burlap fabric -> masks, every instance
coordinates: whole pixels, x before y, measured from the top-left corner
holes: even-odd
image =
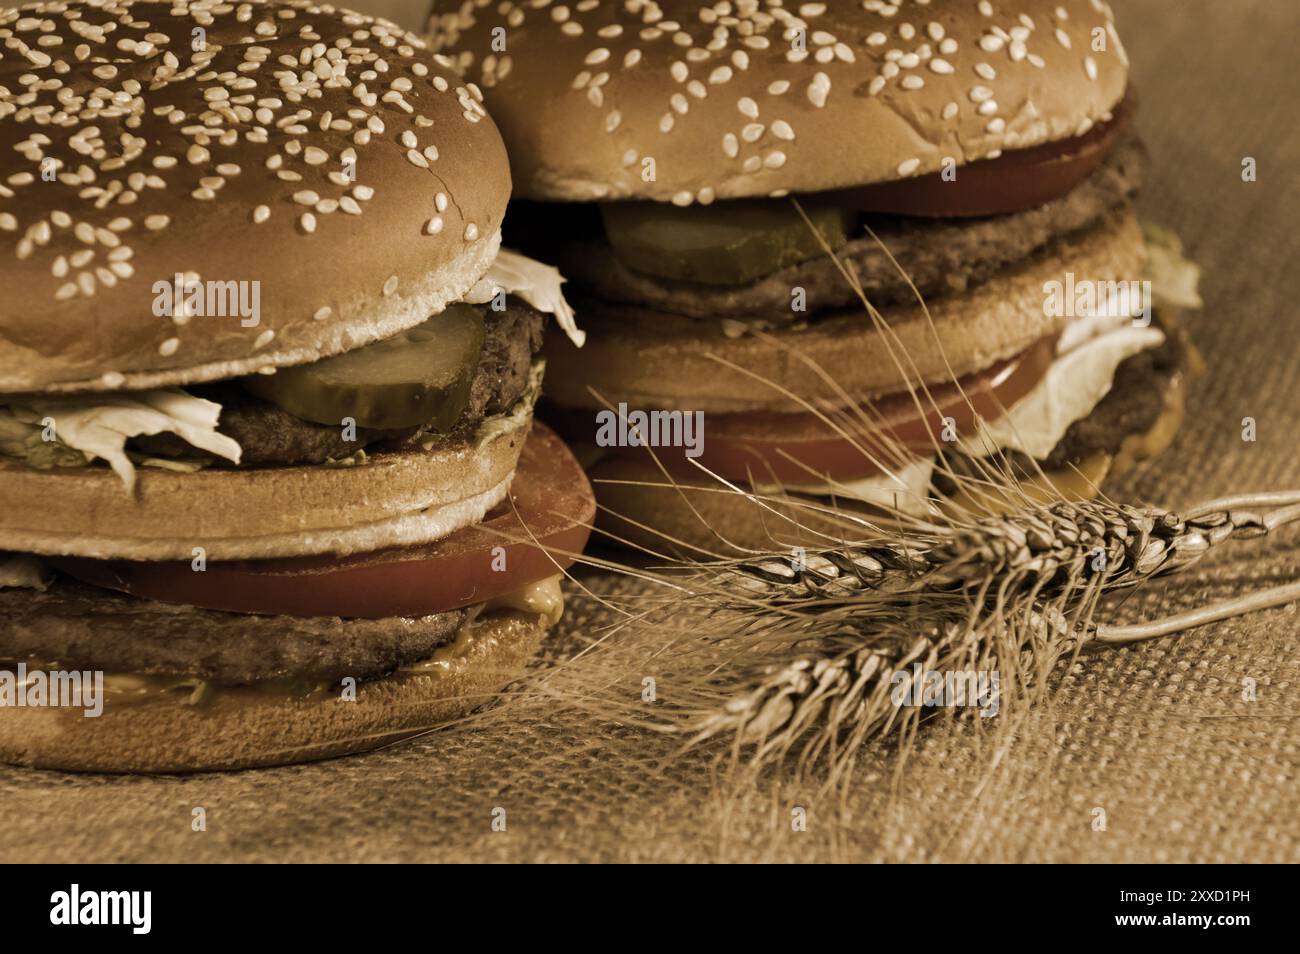
[[[0,816],[5,822],[3,860],[92,861],[602,861],[798,860],[1143,861],[1299,861],[1300,853],[1300,622],[1294,605],[1168,639],[1087,657],[1061,678],[1053,703],[1039,708],[1021,740],[990,770],[990,754],[965,733],[942,728],[925,732],[900,781],[887,745],[870,749],[845,801],[818,801],[776,779],[756,787],[733,785],[704,757],[670,760],[671,744],[645,732],[612,726],[594,731],[558,708],[553,717],[442,732],[384,752],[307,766],[185,778],[83,777],[0,767]],[[1196,386],[1186,425],[1169,455],[1132,475],[1123,491],[1130,497],[1174,506],[1229,492],[1300,487],[1295,426],[1300,417],[1297,240],[1300,200],[1294,185],[1300,155],[1293,48],[1300,33],[1300,7],[1276,0],[1122,0],[1116,5],[1142,94],[1141,126],[1155,159],[1141,207],[1149,217],[1177,229],[1204,270],[1205,308],[1191,328],[1212,369]],[[1236,544],[1185,578],[1155,588],[1127,608],[1139,614],[1161,612],[1300,577],[1300,557],[1293,533],[1269,544]],[[610,622],[610,613],[591,598],[574,598],[563,629],[588,634]],[[586,581],[599,591],[629,594],[637,585],[593,574]],[[1242,158],[1257,159],[1259,182],[1242,183]],[[807,831],[792,832],[791,810],[808,806]],[[207,809],[208,831],[191,832],[191,809]],[[1242,441],[1242,418],[1258,421],[1258,441]],[[1242,701],[1244,678],[1258,681],[1257,702]],[[493,831],[493,809],[506,808],[506,831]],[[1092,827],[1098,808],[1106,812],[1106,831]]]

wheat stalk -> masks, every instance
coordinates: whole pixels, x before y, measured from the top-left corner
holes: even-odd
[[[1153,577],[1183,571],[1228,539],[1258,536],[1272,529],[1265,516],[1254,510],[1231,509],[1203,512],[1186,519],[1171,511],[1096,502],[1059,502],[1037,511],[1027,510],[1012,517],[986,518],[934,535],[916,545],[883,541],[804,553],[770,553],[763,557],[710,564],[703,577],[724,591],[731,587],[746,601],[759,599],[783,605],[848,598],[865,593],[912,594],[925,589],[985,586],[994,578],[1032,583],[1047,595],[1099,574],[1107,587],[1133,586]]]
[[[730,592],[732,608],[777,607],[781,612],[766,615],[765,638],[785,645],[785,657],[761,667],[737,670],[717,682],[724,700],[710,711],[683,713],[691,747],[725,735],[758,766],[778,762],[794,751],[801,769],[826,754],[832,780],[843,775],[862,743],[920,718],[919,709],[900,710],[891,691],[908,688],[915,663],[927,672],[1003,668],[1002,697],[1008,701],[1037,683],[1063,658],[1085,648],[1158,636],[1300,598],[1300,584],[1292,584],[1168,619],[1126,628],[1094,623],[1093,612],[1104,593],[1186,569],[1229,539],[1253,538],[1300,519],[1300,493],[1241,497],[1192,509],[1187,516],[1105,502],[1061,503],[1007,517],[985,518],[944,532],[931,532],[915,545],[883,541],[801,555],[779,555],[709,566],[697,580],[711,597]],[[1283,507],[1267,514],[1253,505]]]

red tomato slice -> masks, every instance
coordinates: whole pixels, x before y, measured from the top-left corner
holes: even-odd
[[[1009,151],[996,158],[981,160],[957,168],[955,179],[944,181],[941,173],[823,193],[842,206],[856,211],[927,217],[971,217],[1010,213],[1035,207],[1064,195],[1093,173],[1115,146],[1136,109],[1136,94],[1130,86],[1123,100],[1115,107],[1111,120],[1096,125],[1084,135],[1024,149]]]
[[[814,413],[744,412],[706,415],[702,454],[694,461],[722,477],[742,480],[750,476],[760,481],[775,479],[787,484],[816,483],[821,478],[847,480],[881,474],[873,456],[888,467],[898,467],[898,444],[918,458],[933,454],[933,443],[943,431],[945,417],[952,419],[959,434],[968,433],[977,415],[994,420],[1041,381],[1055,355],[1056,338],[1046,338],[1015,357],[998,362],[989,369],[959,378],[959,384],[930,385],[928,397],[918,390],[916,401],[907,393],[885,396],[859,414],[826,415],[850,436],[846,437]],[[675,476],[698,476],[701,472],[678,448],[655,448],[656,457]]]
[[[59,569],[87,582],[149,599],[245,613],[373,618],[427,615],[480,603],[555,574],[571,565],[587,543],[596,503],[584,473],[564,443],[543,424],[535,421],[520,457],[509,499],[490,512],[483,522],[430,544],[341,557],[326,556],[212,563],[202,572],[193,571],[189,562],[112,561],[72,558],[52,561]]]

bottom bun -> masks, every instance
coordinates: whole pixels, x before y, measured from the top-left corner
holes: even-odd
[[[155,697],[117,699],[107,687],[102,715],[88,719],[79,708],[11,708],[0,719],[0,760],[31,767],[79,771],[148,773],[238,769],[305,762],[370,750],[443,725],[490,703],[505,686],[518,677],[540,647],[548,622],[542,615],[496,609],[461,627],[452,643],[430,660],[356,687],[355,701],[345,701],[337,687],[300,698],[272,688],[219,687],[200,705],[187,704],[184,693],[158,691]]]

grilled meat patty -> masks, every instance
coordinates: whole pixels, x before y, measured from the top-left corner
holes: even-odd
[[[1140,186],[1148,154],[1134,134],[1123,138],[1093,175],[1061,198],[1022,212],[983,218],[938,219],[868,216],[866,221],[881,243],[866,233],[836,250],[838,258],[858,277],[868,298],[877,306],[916,300],[909,279],[924,297],[955,295],[983,282],[1003,268],[1030,256],[1054,239],[1091,226],[1134,194]],[[606,301],[633,303],[642,307],[698,318],[758,319],[777,322],[808,318],[808,314],[791,312],[791,288],[805,289],[808,313],[861,304],[834,262],[825,255],[781,270],[748,286],[722,287],[666,279],[637,272],[620,262],[602,235],[554,243],[547,251],[576,289]],[[897,259],[894,265],[880,243]]]
[[[248,392],[232,381],[188,388],[193,393],[223,405],[218,430],[238,442],[243,450],[240,467],[265,467],[316,464],[347,457],[364,448],[400,449],[421,436],[423,429],[383,430],[356,428],[356,441],[345,441],[341,427],[306,421]],[[485,319],[485,336],[467,407],[454,430],[470,430],[486,417],[503,412],[516,402],[525,390],[533,357],[540,350],[545,316],[518,298],[508,297],[504,311],[494,311],[487,304],[476,306]],[[189,446],[174,434],[160,434],[135,439],[131,445],[144,452],[170,456],[185,456]]]
[[[354,619],[254,615],[216,611],[140,598],[59,577],[43,592],[25,588],[0,588],[0,659],[53,661],[72,669],[207,679],[222,684],[250,684],[289,676],[309,682],[333,682],[348,676],[361,680],[428,657],[440,646],[450,641],[467,616],[463,609],[417,618]]]

